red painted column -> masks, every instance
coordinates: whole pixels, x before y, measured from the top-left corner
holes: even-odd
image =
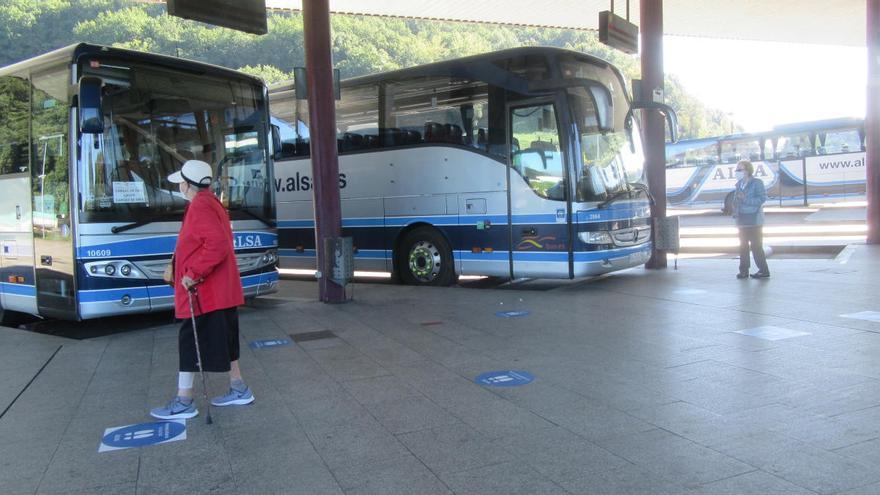
[[[648,99],[653,97],[654,90],[663,88],[664,75],[663,68],[663,37],[662,0],[640,0],[641,63],[642,98]],[[656,229],[659,218],[666,217],[665,132],[665,119],[657,110],[643,110],[643,130],[648,186],[655,200],[652,210],[652,221]],[[654,248],[645,268],[667,268],[666,254]]]
[[[867,223],[868,229],[867,242],[871,244],[880,244],[880,133],[880,87],[880,0],[867,0],[867,22],[866,39],[868,58],[868,77],[865,128],[866,132],[867,198]]]
[[[319,279],[319,299],[323,302],[342,302],[344,298],[343,288],[329,280],[325,268],[324,238],[340,237],[341,229],[341,214],[336,133],[335,126],[335,105],[331,56],[331,38],[329,0],[303,0],[303,18],[309,104],[311,160],[314,180],[314,203],[316,246],[318,269],[322,275]]]

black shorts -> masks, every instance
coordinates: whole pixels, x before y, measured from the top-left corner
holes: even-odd
[[[230,371],[230,362],[238,360],[240,355],[239,332],[237,309],[233,307],[207,313],[196,317],[196,327],[199,339],[199,348],[202,360],[203,371],[216,372]],[[194,372],[199,371],[196,362],[196,351],[191,319],[185,319],[179,331],[179,370],[183,372]]]

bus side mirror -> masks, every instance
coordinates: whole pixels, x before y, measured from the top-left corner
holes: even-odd
[[[604,85],[594,84],[589,84],[589,91],[596,107],[597,113],[597,124],[600,132],[604,133],[614,131],[614,111],[612,97],[610,91]]]
[[[282,153],[282,143],[279,126],[274,125],[270,125],[271,133],[272,145],[273,155],[272,153],[273,160],[280,160]]]
[[[84,77],[80,80],[78,97],[79,107],[79,128],[81,133],[88,134],[100,134],[104,132],[104,127],[101,88],[102,90],[102,79],[95,77]]]
[[[635,100],[631,105],[625,119],[628,132],[631,132],[631,122],[634,110],[641,109],[653,109],[659,111],[666,119],[671,144],[678,142],[678,133],[677,114],[670,106],[663,103],[647,101],[640,102]]]

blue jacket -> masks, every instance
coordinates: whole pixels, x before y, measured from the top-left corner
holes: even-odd
[[[766,200],[766,193],[764,183],[759,179],[753,177],[737,181],[734,193],[734,214],[737,226],[759,226],[764,224],[763,205]],[[742,199],[739,199],[739,192],[743,193]]]

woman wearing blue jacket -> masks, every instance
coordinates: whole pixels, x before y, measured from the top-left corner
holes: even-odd
[[[759,270],[750,276],[756,278],[768,278],[770,274],[763,248],[762,231],[764,220],[763,205],[766,200],[766,191],[762,181],[754,177],[754,166],[749,160],[742,160],[737,163],[736,172],[737,181],[735,186],[734,203],[734,215],[739,232],[740,248],[740,258],[738,279],[744,279],[749,277],[750,258],[749,253],[750,249]]]

